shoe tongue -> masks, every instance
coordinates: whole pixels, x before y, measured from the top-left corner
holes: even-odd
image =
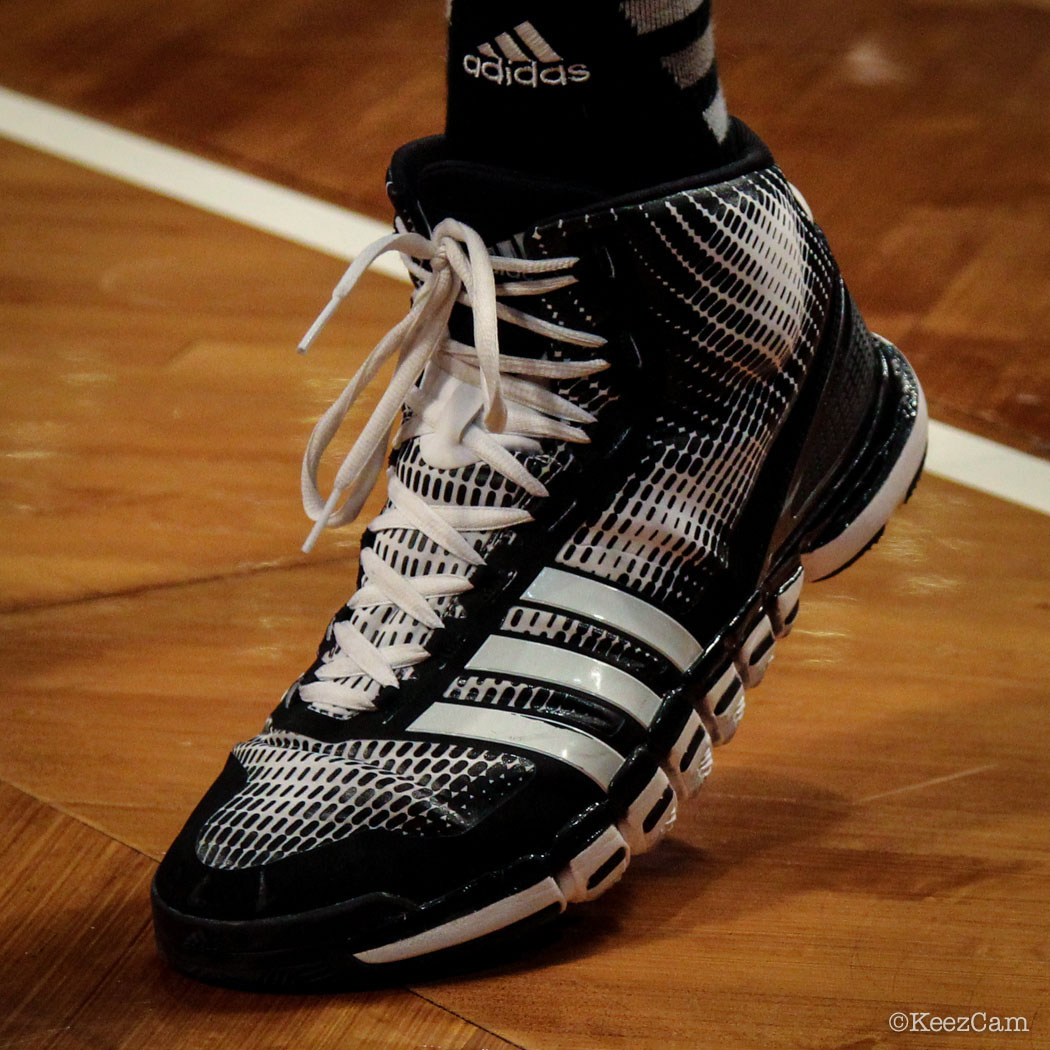
[[[490,246],[507,240],[559,214],[595,203],[607,196],[594,187],[567,183],[449,156],[443,137],[436,136],[402,147],[395,156],[391,166],[389,192],[396,209],[424,230],[430,231],[444,218],[450,217],[471,225]]]

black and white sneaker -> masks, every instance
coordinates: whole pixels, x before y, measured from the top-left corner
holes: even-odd
[[[737,126],[744,150],[732,169],[613,201],[454,160],[440,137],[409,144],[396,155],[390,175],[400,227],[354,262],[307,342],[375,256],[394,249],[406,256],[416,282],[410,313],[381,343],[313,433],[304,464],[304,499],[317,533],[355,517],[386,460],[388,437],[400,419],[388,470],[388,503],[365,535],[358,590],[331,622],[312,666],[289,690],[259,736],[239,745],[159,867],[153,890],[157,942],[176,968],[203,979],[247,987],[328,987],[348,984],[486,937],[484,945],[602,894],[673,826],[677,806],[697,793],[711,767],[712,747],[730,740],[743,711],[745,690],[758,683],[796,615],[803,581],[835,574],[871,545],[918,478],[927,440],[922,390],[904,357],[861,320],[809,210],[753,134]],[[317,462],[354,398],[389,357],[397,359],[393,380],[344,463],[328,500],[317,493]]]

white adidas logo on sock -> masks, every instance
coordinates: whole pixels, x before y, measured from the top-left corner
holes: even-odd
[[[506,86],[538,87],[543,86],[564,86],[589,80],[590,72],[586,65],[578,63],[566,64],[529,21],[524,21],[509,32],[500,33],[492,43],[483,43],[477,47],[477,54],[466,54],[463,58],[463,69],[470,76]]]

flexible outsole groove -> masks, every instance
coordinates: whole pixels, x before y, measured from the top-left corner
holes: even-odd
[[[649,782],[636,798],[617,825],[620,832],[630,847],[631,853],[637,855],[648,851],[671,829],[677,816],[677,799],[666,774],[659,767]]]
[[[696,795],[707,776],[711,765],[711,744],[710,737],[699,715],[695,710],[691,710],[683,728],[664,764],[664,770],[679,799],[687,799]]]
[[[744,687],[748,688],[756,686],[761,682],[774,656],[774,631],[768,615],[763,614],[747,635],[735,656],[735,663]]]
[[[776,593],[769,605],[769,614],[773,629],[777,639],[785,638],[791,631],[800,608],[800,599],[805,577],[804,569],[800,565],[790,578]]]
[[[713,744],[720,747],[732,738],[743,715],[745,706],[744,685],[735,661],[731,660],[697,701],[697,710],[709,733]]]
[[[560,889],[567,903],[581,903],[598,897],[622,878],[630,860],[631,852],[628,844],[616,827],[609,826],[600,836],[572,859],[555,877]]]

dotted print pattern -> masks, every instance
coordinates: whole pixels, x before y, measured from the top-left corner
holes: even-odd
[[[531,499],[525,491],[481,463],[453,469],[432,468],[419,454],[418,441],[414,439],[401,446],[391,459],[400,481],[432,503],[463,506],[523,506]],[[374,551],[401,575],[452,574],[470,578],[474,568],[455,557],[415,529],[390,529],[374,535]],[[425,645],[432,631],[399,608],[387,604],[339,611],[334,621],[349,621],[377,646],[405,644]],[[571,451],[562,443],[551,442],[552,451],[523,457],[525,465],[539,480],[549,483],[570,461]],[[503,529],[465,534],[482,555],[502,539]],[[374,699],[382,687],[369,676],[363,674],[344,680],[347,687]],[[459,604],[454,598],[431,598],[431,606],[443,619],[455,614]],[[342,708],[312,701],[308,706],[326,716],[345,720],[353,715]],[[330,624],[318,659],[323,662],[334,658],[338,652]],[[316,666],[299,680],[304,684],[314,681]],[[413,675],[412,666],[397,671],[402,680]]]
[[[619,232],[633,244],[644,298],[666,349],[666,404],[650,430],[643,459],[610,502],[567,543],[556,560],[563,564],[621,584],[644,596],[684,603],[701,583],[706,565],[727,563],[726,540],[754,484],[768,448],[795,395],[816,348],[830,296],[832,265],[822,238],[804,221],[789,186],[777,169],[743,177],[719,188],[688,191],[619,216]]]
[[[504,678],[468,675],[455,680],[446,691],[445,698],[527,713],[581,729],[589,733],[599,735],[613,730],[620,720],[619,716],[599,702],[572,696],[553,688]]]
[[[199,860],[213,868],[236,869],[255,867],[339,841],[362,829],[381,829],[411,835],[453,834],[470,828],[512,791],[527,782],[535,768],[527,759],[447,743],[380,740],[355,740],[339,744],[325,744],[289,734],[269,733],[237,746],[233,753],[248,774],[248,784],[210,818],[201,830],[196,847]]]

